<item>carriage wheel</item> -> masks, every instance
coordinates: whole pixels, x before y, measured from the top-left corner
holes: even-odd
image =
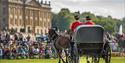
[[[111,49],[109,45],[107,44],[105,48],[105,53],[104,53],[105,55],[104,60],[105,58],[105,63],[110,63],[111,59]]]

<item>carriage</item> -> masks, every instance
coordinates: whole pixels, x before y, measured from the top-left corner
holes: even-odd
[[[81,25],[80,27],[79,25],[73,34],[73,40],[72,42],[74,43],[72,48],[71,46],[71,55],[70,59],[71,59],[69,63],[80,63],[80,56],[85,55],[86,57],[86,62],[89,63],[99,63],[100,58],[103,58],[105,62],[106,63],[110,63],[111,57],[111,51],[108,40],[105,39],[105,35],[104,31],[105,32],[103,27],[99,25]]]

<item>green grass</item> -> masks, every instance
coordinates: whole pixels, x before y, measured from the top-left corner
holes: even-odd
[[[111,62],[112,63],[125,63],[125,57],[112,57]],[[86,60],[84,56],[83,59],[81,57],[80,63],[86,63]],[[99,63],[105,63],[103,59],[101,58]]]
[[[20,60],[0,60],[0,63],[56,63],[57,61],[58,60],[48,59],[22,59]]]
[[[58,60],[56,59],[22,59],[18,60],[0,60],[0,63],[58,63]],[[111,62],[112,63],[125,63],[125,57],[112,57]],[[82,57],[80,61],[82,61],[79,63],[86,63],[85,57]],[[100,63],[105,63],[103,59],[102,60],[101,58]]]

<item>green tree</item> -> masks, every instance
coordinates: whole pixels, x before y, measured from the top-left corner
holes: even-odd
[[[58,25],[58,15],[53,13],[52,16],[52,28],[59,26]]]
[[[74,20],[73,17],[72,13],[70,13],[69,9],[65,8],[62,8],[58,14],[58,15],[60,21],[59,22],[59,26],[58,27],[60,31],[64,31],[69,29],[71,22]]]
[[[125,16],[122,20],[123,28],[123,32],[125,32]]]
[[[120,21],[116,19],[114,19],[110,16],[106,17],[100,16],[96,16],[97,18],[95,21],[95,23],[100,25],[104,27],[106,31],[110,32],[111,33],[117,32],[115,31],[118,29],[118,25]]]
[[[122,23],[125,29],[125,19],[124,17],[122,21],[118,19],[114,18],[111,18],[113,17],[109,15],[108,17],[101,16],[97,16],[94,14],[90,12],[84,12],[80,14],[79,12],[80,16],[80,20],[81,22],[85,22],[85,19],[83,19],[87,16],[90,16],[95,23],[104,27],[106,31],[108,31],[112,33],[116,33],[118,30],[120,24]],[[52,25],[52,27],[56,27],[61,31],[68,30],[71,23],[75,21],[74,16],[75,13],[71,13],[69,9],[65,8],[62,8],[59,13],[55,14],[53,14]]]
[[[83,19],[87,16],[90,16],[94,22],[95,19],[96,21],[96,17],[93,13],[89,12],[84,12],[82,13],[81,13],[80,17],[80,21],[85,22],[87,20]]]

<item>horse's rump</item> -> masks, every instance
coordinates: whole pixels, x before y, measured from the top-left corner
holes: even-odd
[[[55,40],[55,41],[56,48],[65,48],[63,49],[68,48],[70,47],[70,39],[67,37],[63,36],[59,36],[57,40]]]
[[[70,47],[70,41],[71,43],[70,39],[70,35],[65,33],[60,33],[56,34],[58,33],[54,30],[53,29],[49,29],[49,36],[50,40],[53,40],[54,46],[58,49],[65,49]]]

